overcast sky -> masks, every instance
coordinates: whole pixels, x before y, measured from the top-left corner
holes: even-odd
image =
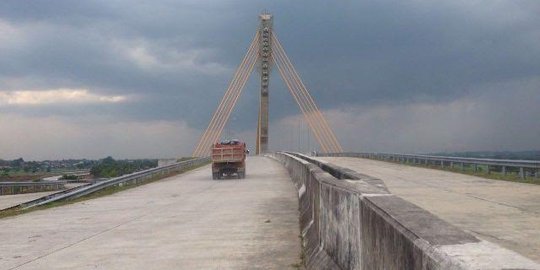
[[[149,1],[145,3],[123,0],[81,1],[38,1],[2,0],[0,4],[0,159],[100,158],[110,155],[121,158],[188,156],[208,122],[257,29],[259,12],[266,10],[274,14],[274,29],[309,90],[329,120],[344,148],[350,151],[370,151],[423,152],[481,150],[540,150],[540,4],[538,0],[522,1],[478,0],[405,1],[401,0],[355,1],[259,1],[255,0],[217,1]],[[274,69],[270,85],[271,119],[270,144],[272,149],[296,148],[299,140],[305,149],[316,147],[299,115],[299,110]],[[255,75],[251,77],[223,135],[254,142],[259,89]]]

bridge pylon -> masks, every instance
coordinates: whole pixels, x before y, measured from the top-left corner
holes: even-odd
[[[330,126],[318,108],[284,50],[273,30],[273,15],[266,13],[259,14],[260,23],[257,31],[241,63],[237,69],[224,95],[212,117],[207,128],[201,137],[194,151],[192,156],[197,157],[208,156],[212,145],[220,140],[221,134],[253,69],[256,65],[260,73],[260,99],[257,128],[256,149],[256,154],[262,154],[268,152],[269,136],[269,83],[271,67],[275,64],[289,91],[298,105],[304,117],[321,148],[321,152],[343,152],[342,148]]]
[[[271,67],[272,51],[272,15],[267,13],[260,14],[260,26],[258,32],[259,58],[260,82],[260,104],[259,109],[257,130],[256,147],[256,154],[262,154],[268,152],[269,112],[269,83]]]

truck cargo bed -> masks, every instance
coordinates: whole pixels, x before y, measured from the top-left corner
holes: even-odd
[[[245,143],[234,141],[233,142],[221,143],[217,143],[213,145],[211,154],[212,162],[212,169],[213,179],[220,179],[225,176],[229,176],[235,173],[239,179],[245,178],[245,171],[246,147]]]
[[[212,161],[216,163],[229,162],[240,162],[244,160],[245,158],[245,147],[241,146],[230,146],[228,147],[214,147],[212,150]]]

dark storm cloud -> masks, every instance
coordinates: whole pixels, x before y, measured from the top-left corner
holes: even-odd
[[[540,17],[534,15],[539,6],[538,2],[522,2],[522,7],[509,1],[490,3],[501,10],[489,6],[460,4],[457,0],[453,6],[450,1],[425,2],[421,1],[378,1],[373,4],[359,4],[338,16],[322,16],[323,12],[303,16],[305,23],[310,22],[313,27],[293,30],[302,34],[290,39],[289,53],[298,59],[302,66],[312,90],[319,89],[321,99],[338,103],[355,103],[370,104],[374,102],[393,102],[421,98],[431,100],[453,99],[461,96],[478,84],[497,81],[513,80],[522,77],[536,76],[540,70],[540,53],[538,49]],[[300,44],[301,39],[308,42]]]
[[[183,119],[197,128],[203,128],[223,93],[257,26],[257,14],[265,8],[275,14],[275,29],[296,67],[322,109],[329,110],[345,106],[412,103],[417,102],[448,102],[472,94],[479,85],[530,78],[540,74],[540,7],[538,1],[316,1],[155,1],[144,3],[129,1],[67,1],[0,1],[0,29],[11,29],[10,37],[5,37],[0,45],[0,91],[67,88],[86,88],[93,92],[109,95],[135,95],[141,97],[133,102],[103,105],[42,107],[5,107],[0,110],[36,115],[51,114],[110,114],[129,119],[160,120]],[[257,82],[252,80],[239,103],[242,108],[234,112],[232,125],[244,128],[252,127],[257,106]],[[276,120],[298,112],[274,70],[272,84],[272,118]],[[507,90],[493,87],[494,92]]]
[[[137,4],[109,1],[86,3],[67,1],[44,2],[40,1],[24,2],[0,2],[0,17],[17,32],[14,40],[5,44],[0,53],[0,58],[3,64],[0,68],[0,90],[67,88],[87,88],[95,92],[113,94],[135,94],[144,95],[140,102],[110,106],[101,112],[116,112],[125,117],[149,119],[186,119],[200,127],[206,122],[209,114],[223,92],[235,67],[240,60],[256,27],[256,13],[249,14],[250,23],[230,23],[231,18],[236,18],[232,8],[216,3],[209,6],[196,2],[190,3],[164,2],[148,4]],[[8,108],[8,110],[37,114],[52,114],[60,112],[73,112],[70,108],[61,109],[35,108]],[[156,63],[145,68],[133,62],[133,53],[150,55]],[[81,114],[95,109],[91,106],[79,109]],[[235,31],[245,25],[245,31]],[[189,61],[182,63],[184,57]]]
[[[534,1],[497,2],[469,4],[458,1],[445,1],[434,3],[419,1],[401,1],[325,2],[293,3],[283,1],[269,4],[276,17],[276,30],[314,95],[324,101],[323,108],[331,108],[344,103],[356,103],[387,102],[418,98],[436,99],[455,98],[468,91],[468,87],[480,83],[513,79],[537,74],[540,70],[540,53],[537,47],[540,17],[536,16],[539,4]],[[229,3],[192,1],[183,2],[167,1],[138,4],[122,1],[77,2],[69,1],[3,1],[0,5],[0,17],[17,28],[21,27],[31,35],[23,46],[6,50],[2,57],[2,75],[36,77],[32,85],[46,87],[65,86],[66,82],[95,87],[98,91],[121,92],[141,92],[146,94],[183,96],[189,98],[185,93],[192,93],[202,105],[209,105],[203,97],[218,98],[229,77],[238,62],[257,24],[256,15],[263,7],[259,2],[239,1]],[[167,53],[194,50],[204,51],[194,59],[196,64],[215,63],[229,68],[228,73],[214,76],[191,70],[168,69],[146,70],[138,68],[117,53],[124,46],[136,46],[139,41],[151,54],[162,60],[168,57]]]

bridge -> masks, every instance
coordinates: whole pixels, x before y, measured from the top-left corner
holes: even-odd
[[[500,181],[452,172],[417,166],[424,161],[446,166],[484,165],[488,161],[370,153],[346,153],[290,61],[272,28],[272,15],[262,14],[259,28],[246,54],[194,151],[192,160],[176,163],[41,197],[8,198],[0,197],[0,205],[15,214],[1,218],[0,269],[358,269],[540,269],[540,185]],[[212,180],[207,156],[212,143],[219,141],[221,134],[249,76],[256,66],[260,74],[261,90],[255,156],[247,158],[247,179]],[[274,64],[277,68],[320,146],[317,157],[293,152],[270,152],[268,131],[269,75]],[[539,162],[506,163],[486,164],[504,168],[517,167],[521,177],[538,177]],[[110,194],[107,190],[134,187]]]

